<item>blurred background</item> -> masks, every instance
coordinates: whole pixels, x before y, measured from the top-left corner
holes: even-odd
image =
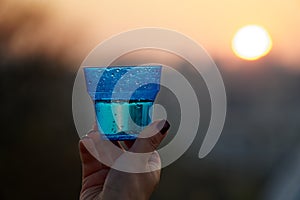
[[[216,62],[223,77],[227,93],[228,107],[226,122],[223,132],[216,146],[208,156],[201,160],[197,158],[202,137],[196,138],[189,150],[177,161],[163,170],[160,184],[151,199],[173,199],[244,200],[253,199],[272,200],[276,199],[293,200],[300,199],[300,61],[300,1],[296,0],[281,1],[277,0],[257,0],[191,1],[126,1],[32,0],[1,0],[0,5],[0,54],[1,120],[0,199],[78,199],[80,190],[81,168],[78,150],[78,136],[72,119],[72,90],[77,71],[86,55],[99,43],[117,33],[139,27],[160,27],[176,30],[192,38],[204,47]],[[233,51],[232,42],[238,29],[250,24],[256,24],[263,27],[268,33],[269,49],[264,56],[249,60],[240,58],[243,51]],[[181,62],[173,65],[184,67],[187,63]]]

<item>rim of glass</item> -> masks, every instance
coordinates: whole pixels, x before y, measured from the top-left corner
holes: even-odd
[[[122,69],[120,68],[125,69],[123,68],[131,69],[138,68],[138,69],[155,68],[162,68],[162,65],[118,65],[114,66],[81,66],[85,69],[99,69],[97,70],[102,69]]]

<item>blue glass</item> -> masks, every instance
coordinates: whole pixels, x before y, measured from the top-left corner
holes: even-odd
[[[152,106],[160,87],[161,66],[114,66],[112,67],[103,68],[97,67],[85,67],[84,71],[86,82],[87,90],[94,103],[96,116],[99,130],[103,134],[110,140],[134,140],[143,129],[146,126],[152,122]]]

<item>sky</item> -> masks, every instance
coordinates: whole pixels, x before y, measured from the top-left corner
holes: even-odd
[[[148,1],[129,0],[125,1],[91,0],[87,1],[73,0],[26,0],[22,1],[16,0],[5,0],[6,2],[2,8],[4,14],[9,15],[11,10],[34,9],[40,10],[46,13],[48,18],[41,26],[33,38],[38,38],[38,34],[49,35],[36,40],[37,43],[45,43],[44,46],[55,46],[56,42],[61,43],[69,38],[76,37],[77,47],[76,45],[70,53],[81,55],[81,58],[100,42],[110,37],[115,34],[131,29],[143,27],[161,27],[175,30],[184,34],[194,39],[206,49],[213,57],[217,57],[223,59],[237,59],[231,49],[231,40],[238,29],[243,26],[250,24],[255,24],[263,26],[271,35],[273,42],[273,48],[267,57],[279,59],[288,65],[295,65],[300,64],[300,0],[288,0],[284,1],[280,0],[216,0],[198,1],[194,0],[180,1],[173,1],[169,0],[161,1],[156,0]],[[30,40],[34,43],[35,39]]]

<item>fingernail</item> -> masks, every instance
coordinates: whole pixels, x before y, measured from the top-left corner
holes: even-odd
[[[168,121],[167,120],[163,120],[161,121],[157,124],[157,128],[159,129],[161,134],[163,135],[167,132],[170,127],[170,125]]]

